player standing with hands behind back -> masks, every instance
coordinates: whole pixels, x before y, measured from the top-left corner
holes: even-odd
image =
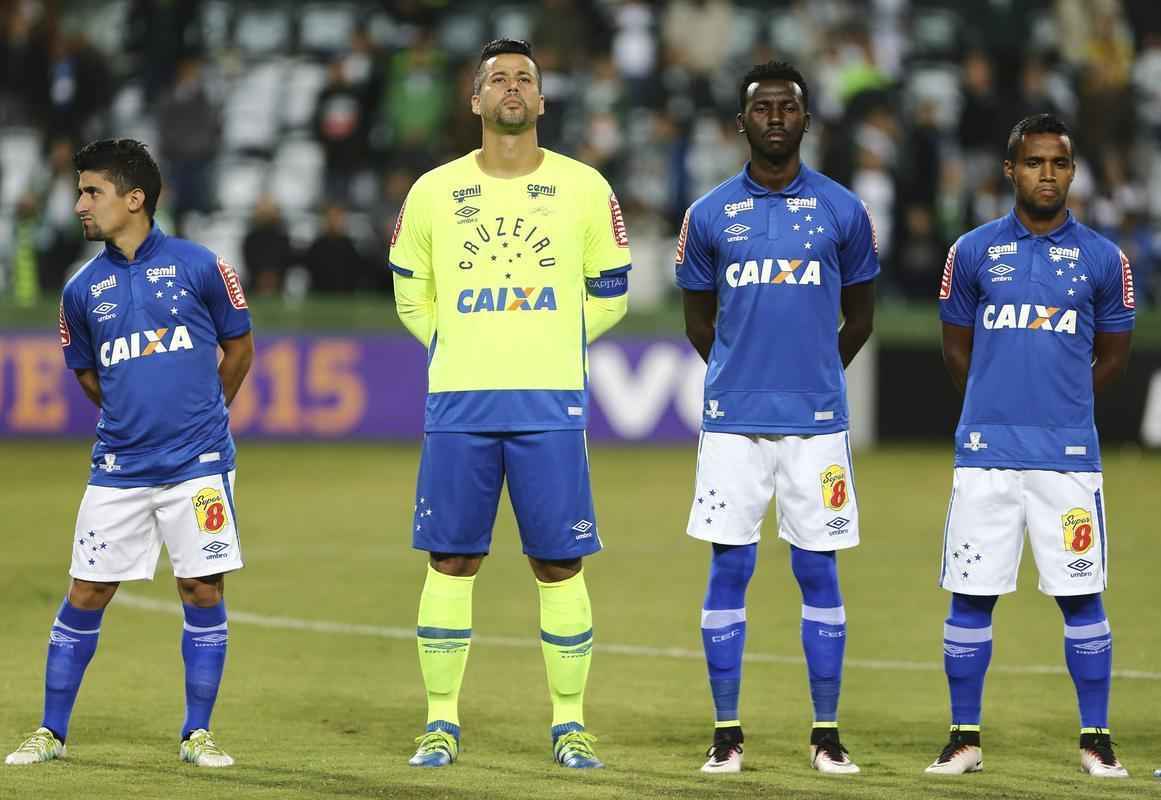
[[[712,557],[701,625],[716,719],[713,742],[703,772],[740,772],[743,736],[738,710],[746,622],[745,591],[754,571],[761,526],[771,498],[778,497],[779,536],[790,543],[792,568],[803,595],[801,633],[815,715],[810,741],[811,766],[824,773],[858,773],[839,740],[837,714],[846,631],[844,606],[838,583],[836,550],[857,546],[859,524],[847,430],[848,420],[844,371],[873,330],[874,279],[879,272],[873,227],[866,209],[850,191],[800,162],[799,147],[810,121],[807,84],[791,64],[772,62],[752,68],[740,81],[737,131],[746,136],[752,156],[741,172],[695,202],[687,212],[679,238],[676,261],[677,283],[683,290],[687,336],[708,365],[694,500],[687,530],[690,536],[712,542]]]
[[[181,759],[203,767],[225,767],[234,763],[207,730],[224,668],[228,635],[223,573],[243,567],[233,500],[235,455],[227,408],[245,379],[253,357],[250,314],[235,270],[201,245],[165,235],[152,221],[161,186],[160,171],[143,144],[132,139],[91,142],[75,155],[79,196],[75,206],[86,240],[104,242],[106,247],[64,286],[58,326],[65,359],[87,395],[101,409],[88,486],[81,503],[73,536],[72,582],[51,629],[46,669],[44,715],[41,727],[5,760],[9,764],[31,764],[64,757],[69,721],[86,667],[94,655],[104,611],[122,581],[152,579],[163,542],[172,563],[185,618],[181,647],[185,666],[186,714],[179,751]]]
[[[960,237],[948,254],[939,292],[945,365],[965,400],[956,434],[954,479],[946,523],[940,582],[953,596],[944,629],[945,664],[951,699],[951,731],[948,743],[927,773],[960,774],[981,770],[980,723],[983,687],[992,647],[991,615],[999,595],[1015,591],[1026,528],[1040,575],[1040,590],[1054,597],[1064,616],[1065,661],[1076,688],[1081,720],[1080,768],[1095,777],[1128,777],[1113,752],[1108,723],[1112,654],[1111,631],[1100,596],[1107,583],[1107,537],[1099,444],[1093,416],[1093,396],[1122,373],[1128,362],[1135,309],[1131,270],[1126,256],[1111,242],[1075,220],[1065,203],[1076,170],[1072,141],[1065,124],[1046,113],[1021,120],[1010,133],[1003,169],[1015,190],[1014,210]]]
[[[593,644],[592,617],[581,559],[602,549],[593,509],[584,432],[587,418],[586,345],[615,324],[627,311],[628,240],[618,204],[607,182],[593,168],[538,147],[536,124],[544,109],[539,69],[526,42],[498,40],[483,47],[471,107],[482,120],[482,148],[419,177],[399,215],[389,257],[399,315],[409,330],[429,349],[429,392],[412,530],[413,546],[431,554],[418,614],[418,650],[428,701],[427,725],[410,765],[441,768],[455,761],[459,752],[458,698],[471,643],[473,581],[488,551],[501,487],[506,478],[522,541],[539,589],[541,640],[553,710],[551,733],[555,760],[569,768],[601,767],[583,723],[583,699]]]

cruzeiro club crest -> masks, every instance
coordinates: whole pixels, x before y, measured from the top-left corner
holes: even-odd
[[[1062,515],[1062,524],[1065,549],[1079,555],[1086,553],[1091,549],[1095,541],[1093,515],[1087,509],[1076,507]]]
[[[227,505],[221,489],[207,487],[200,490],[193,496],[192,501],[199,530],[212,535],[219,534],[228,522]]]
[[[845,468],[836,464],[827,467],[820,475],[822,496],[824,505],[829,510],[838,511],[845,507],[848,501],[848,489]]]

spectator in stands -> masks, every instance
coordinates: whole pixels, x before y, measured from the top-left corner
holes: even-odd
[[[106,58],[92,47],[83,33],[66,35],[58,31],[50,38],[47,82],[35,88],[44,93],[34,100],[42,119],[44,130],[54,135],[63,135],[76,139],[87,138],[89,134],[94,133],[95,117],[107,109],[112,98],[113,84]]]
[[[283,220],[280,209],[271,195],[263,194],[257,201],[249,228],[243,240],[242,249],[245,273],[250,280],[252,292],[258,296],[276,295],[282,291],[286,271],[295,261],[295,253]]]
[[[82,229],[77,223],[74,207],[76,200],[76,173],[73,163],[74,143],[66,137],[53,140],[49,153],[49,169],[34,175],[29,198],[37,221],[36,246],[38,283],[41,290],[50,295],[59,291],[83,248]]]
[[[314,120],[314,132],[324,151],[326,168],[325,193],[327,201],[345,206],[349,202],[351,183],[365,164],[367,155],[367,125],[365,99],[357,87],[351,85],[345,73],[342,60],[336,60],[329,65],[327,83],[318,97]]]
[[[216,206],[213,194],[213,164],[221,143],[222,123],[220,108],[211,98],[204,77],[204,64],[200,58],[190,57],[179,62],[175,83],[164,95],[159,105],[157,115],[159,128],[161,160],[167,174],[167,183],[171,190],[172,208],[179,236],[186,225],[186,215],[191,212],[207,214]]]
[[[436,42],[433,29],[422,29],[411,46],[398,50],[387,63],[380,112],[380,126],[385,131],[392,151],[419,154],[420,158],[428,157],[438,146],[449,117],[451,78],[447,56]]]
[[[307,250],[304,259],[304,265],[310,277],[310,290],[315,293],[332,293],[357,291],[369,288],[370,278],[368,266],[348,231],[346,209],[340,204],[330,204],[324,210],[324,229]]]
[[[905,297],[928,302],[936,293],[948,245],[939,235],[933,210],[929,207],[921,205],[912,205],[905,210],[898,242],[895,246],[893,281]]]

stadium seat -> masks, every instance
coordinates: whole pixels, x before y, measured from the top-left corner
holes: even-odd
[[[0,207],[8,208],[14,205],[20,196],[27,188],[35,170],[40,169],[41,140],[39,134],[31,128],[13,128],[0,129]]]
[[[300,13],[300,24],[299,45],[302,50],[315,53],[331,54],[346,49],[355,28],[355,11],[352,6],[340,3],[315,3],[304,6]]]
[[[317,98],[326,80],[326,68],[320,64],[305,60],[296,62],[290,65],[285,83],[285,94],[281,105],[282,121],[286,128],[291,130],[302,129],[310,125],[317,102]]]
[[[217,190],[218,201],[223,210],[246,213],[253,207],[260,193],[265,189],[269,167],[265,161],[258,159],[244,159],[242,160],[223,160],[218,169]]]
[[[275,8],[252,8],[242,11],[237,21],[235,33],[235,44],[247,56],[254,57],[279,52],[284,52],[290,47],[291,31],[291,21],[286,9]]]
[[[324,156],[318,142],[305,138],[284,139],[275,155],[269,188],[280,206],[287,210],[301,210],[315,207],[320,197],[324,171]]]

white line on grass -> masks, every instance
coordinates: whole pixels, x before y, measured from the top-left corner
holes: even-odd
[[[326,621],[316,621],[265,615],[230,609],[229,614],[230,621],[275,629],[308,631],[329,634],[342,634],[414,641],[416,629]],[[602,654],[704,660],[702,651],[679,648],[663,648],[598,641],[598,649]],[[845,667],[882,671],[944,671],[943,663],[873,659],[845,659]],[[176,603],[137,596],[121,591],[115,597],[116,603],[137,609],[181,614],[180,607]],[[1015,665],[993,664],[989,671],[1025,675],[1064,675],[1067,669],[1057,665]],[[540,640],[482,635],[473,635],[472,643],[487,646],[540,649]],[[803,657],[749,652],[743,658],[748,662],[798,665],[804,663]],[[1161,680],[1161,673],[1137,670],[1113,670],[1113,676],[1122,679]]]

